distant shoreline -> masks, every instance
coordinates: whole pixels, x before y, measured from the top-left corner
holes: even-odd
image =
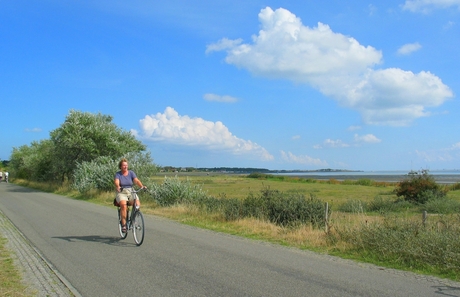
[[[364,174],[346,174],[346,172],[342,172],[342,174],[332,174],[332,173],[325,175],[318,174],[286,173],[278,173],[272,175],[280,176],[284,176],[318,180],[327,180],[334,179],[339,181],[348,180],[352,180],[367,179],[379,182],[383,182],[396,183],[408,177],[407,173],[395,174],[366,174],[362,172]],[[249,175],[249,173],[218,172],[175,172],[161,173],[161,172],[156,175],[161,175],[163,174],[169,176],[196,176],[219,175]],[[438,174],[440,173],[432,175],[436,182],[443,184],[454,184],[460,182],[460,174]],[[265,173],[270,175],[271,173]]]
[[[309,174],[307,175],[297,174],[284,175],[285,176],[303,178],[309,179],[322,180],[327,180],[334,179],[339,181],[348,180],[353,180],[366,179],[373,180],[379,182],[387,182],[396,183],[408,177],[408,174],[392,175],[384,175],[386,174],[378,175],[368,175],[364,174],[356,175],[348,175],[344,174],[336,175],[319,175]],[[442,174],[431,175],[438,183],[447,184],[452,184],[460,182],[460,175]],[[284,174],[277,174],[282,175]]]

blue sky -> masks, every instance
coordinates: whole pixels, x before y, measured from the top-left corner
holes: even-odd
[[[13,148],[49,138],[49,133],[60,126],[71,109],[111,115],[116,125],[135,134],[151,151],[154,162],[162,166],[223,167],[248,167],[311,170],[325,168],[360,170],[460,169],[460,108],[457,96],[460,91],[460,0],[316,1],[303,0],[265,1],[260,0],[239,1],[176,0],[162,1],[75,1],[71,0],[9,1],[0,0],[0,67],[1,133],[0,160],[9,159]]]

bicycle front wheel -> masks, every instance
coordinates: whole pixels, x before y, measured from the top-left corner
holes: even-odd
[[[144,225],[144,219],[142,214],[140,211],[136,211],[133,222],[133,229],[134,239],[136,243],[137,246],[139,246],[143,243],[145,230]]]

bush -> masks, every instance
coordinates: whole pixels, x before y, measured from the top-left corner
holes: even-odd
[[[267,188],[262,190],[261,200],[262,198],[265,203],[266,214],[265,214],[269,221],[278,225],[285,226],[300,224],[311,224],[316,227],[324,226],[326,217],[325,212],[325,204],[310,193],[310,198],[306,198],[303,194],[291,194],[287,195],[277,190],[271,190]]]
[[[367,210],[367,203],[359,200],[349,200],[339,206],[339,211],[350,213],[357,213],[357,214],[366,212]]]
[[[114,176],[117,171],[119,171],[118,165],[119,159],[113,159],[109,157],[100,157],[92,161],[79,163],[76,168],[73,174],[73,182],[72,186],[81,193],[84,193],[92,189],[96,189],[104,191],[109,191],[114,190]],[[129,169],[134,171],[141,181],[149,187],[148,178],[157,172],[157,167],[153,164],[149,153],[135,152],[137,153],[129,153],[124,156],[129,161]]]
[[[428,200],[423,206],[423,210],[425,210],[429,213],[444,214],[451,214],[460,213],[460,202],[450,199],[445,198],[445,199]]]
[[[428,174],[428,170],[423,170],[420,172],[416,172],[412,171],[408,174],[408,178],[405,179],[397,184],[395,191],[396,196],[401,197],[405,200],[414,203],[422,204],[426,203],[429,199],[437,199],[445,197],[447,190],[436,183],[436,182],[432,176]]]
[[[194,204],[203,205],[207,200],[207,195],[202,189],[199,185],[193,185],[188,179],[185,181],[181,181],[176,175],[174,178],[170,178],[166,177],[162,185],[153,184],[151,188],[152,198],[157,201],[160,206],[169,206],[182,203],[189,204]]]
[[[371,201],[368,205],[368,210],[373,212],[377,212],[381,214],[384,214],[392,212],[396,212],[406,210],[409,208],[413,207],[413,206],[410,202],[402,200],[398,200],[396,201],[389,198],[386,199],[380,196],[376,196],[373,201]]]

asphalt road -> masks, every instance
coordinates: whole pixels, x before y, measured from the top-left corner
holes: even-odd
[[[118,237],[116,211],[114,207],[100,206],[9,184],[0,184],[0,209],[41,254],[58,272],[61,277],[83,296],[344,296],[460,296],[460,283],[369,265],[246,239],[191,227],[153,216],[146,216],[146,237],[142,246],[136,247],[131,233],[125,241]]]

